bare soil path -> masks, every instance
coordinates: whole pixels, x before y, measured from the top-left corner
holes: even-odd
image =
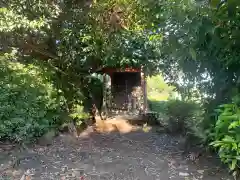
[[[68,135],[62,135],[54,139],[52,145],[45,147],[37,145],[27,151],[18,152],[16,151],[10,153],[4,152],[0,153],[0,170],[7,166],[8,162],[16,156],[19,158],[19,162],[14,168],[10,168],[1,173],[0,179],[8,179],[19,180],[28,169],[31,173],[31,179],[36,180],[117,180],[222,180],[226,180],[231,179],[226,170],[225,171],[213,157],[201,157],[199,161],[195,162],[189,161],[184,157],[179,149],[179,138],[164,134],[160,134],[156,133],[152,130],[145,132],[124,122],[113,126],[99,128],[99,132],[93,132],[90,128],[77,139],[72,138]],[[117,128],[121,133],[113,131]]]

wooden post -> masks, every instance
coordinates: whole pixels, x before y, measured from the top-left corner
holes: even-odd
[[[142,83],[143,95],[143,111],[145,114],[148,108],[147,101],[147,90],[146,86],[147,88],[146,76],[143,70],[143,67],[141,70],[141,79]]]
[[[107,111],[107,107],[106,102],[107,104],[107,87],[106,83],[107,83],[106,79],[106,75],[104,72],[103,77],[103,87],[102,85],[103,91],[103,100],[102,111],[105,116],[108,114]]]

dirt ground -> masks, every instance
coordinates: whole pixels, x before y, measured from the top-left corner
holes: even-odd
[[[9,180],[7,179],[20,180],[27,171],[31,175],[24,179],[41,180],[105,180],[203,180],[230,180],[231,178],[226,170],[220,166],[219,161],[212,157],[208,156],[203,156],[197,161],[190,161],[185,158],[179,148],[180,137],[173,137],[169,135],[156,133],[153,129],[148,128],[144,129],[129,124],[123,119],[107,120],[103,125],[102,121],[97,123],[97,132],[90,127],[76,139],[67,134],[56,137],[51,145],[45,146],[35,145],[27,150],[21,151],[17,149],[10,151],[2,150],[0,154],[0,179]],[[12,168],[13,162],[15,166]]]

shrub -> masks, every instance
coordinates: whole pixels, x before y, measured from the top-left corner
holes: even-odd
[[[170,131],[175,132],[182,133],[186,134],[187,130],[186,128],[187,126],[187,121],[191,121],[191,119],[194,114],[193,112],[194,112],[197,107],[197,105],[196,104],[192,102],[188,102],[179,100],[169,100],[166,106],[166,113],[169,118],[168,127],[169,125]]]
[[[167,101],[160,101],[152,100],[148,100],[148,103],[150,110],[155,112],[162,113],[166,113],[166,109]]]
[[[206,119],[205,112],[203,108],[200,105],[196,104],[196,108],[192,111],[189,117],[188,116],[185,122],[186,134],[186,135],[190,142],[188,142],[189,144],[194,145],[200,145],[198,144],[206,145],[207,147],[209,138],[208,136],[210,132],[210,129],[206,129],[204,126],[204,123]]]
[[[12,62],[3,58],[5,57],[0,57],[0,130],[0,139],[6,139],[19,142],[24,141],[31,140],[42,135],[44,133],[51,128],[55,127],[58,122],[62,106],[64,99],[60,92],[54,87],[50,80],[51,73],[47,69],[32,65],[26,65],[16,62]]]
[[[201,134],[202,134],[201,124],[203,115],[203,113],[199,105],[193,102],[190,102],[178,100],[170,100],[168,101],[149,101],[149,106],[150,110],[158,113],[159,115],[159,120],[161,124],[167,128],[170,132],[179,133],[183,133],[186,135],[187,133],[196,136],[200,135],[202,139],[203,138]]]
[[[166,107],[167,103],[167,101],[160,101],[152,100],[148,100],[148,104],[150,111],[154,112],[154,115],[156,119],[155,118],[156,123],[154,124],[158,124],[160,123],[163,127],[167,127],[168,125],[168,119],[169,119],[166,113],[167,111]]]
[[[90,117],[89,113],[84,112],[84,108],[83,106],[78,104],[74,104],[74,105],[71,111],[73,111],[69,114],[69,118],[70,117],[75,120],[75,125],[78,127],[80,127],[83,123],[88,124],[90,123],[88,122],[90,118]]]
[[[229,168],[233,171],[239,168],[240,166],[240,108],[236,103],[232,103],[230,104],[226,104],[219,106],[220,107],[215,110],[218,114],[217,120],[212,137],[213,141],[210,145],[218,149],[218,153],[222,161],[223,162],[229,165]]]

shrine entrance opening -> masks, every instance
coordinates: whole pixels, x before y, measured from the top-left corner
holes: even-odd
[[[119,112],[134,112],[134,114],[144,112],[146,111],[147,104],[146,97],[146,82],[144,74],[141,68],[122,68],[122,69],[106,67],[101,70],[101,73],[104,74],[105,93],[104,98],[104,102],[106,102],[107,111],[112,113]]]
[[[135,87],[140,87],[141,85],[141,74],[138,72],[114,72],[112,75],[111,83],[112,85],[112,107],[113,109],[128,110],[130,107],[132,94],[134,90]]]

